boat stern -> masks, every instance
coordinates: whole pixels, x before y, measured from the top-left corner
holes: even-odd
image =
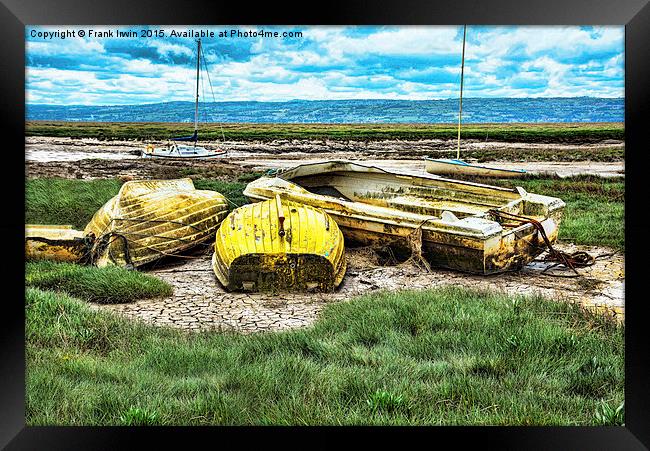
[[[343,268],[334,268],[331,261],[322,256],[311,254],[270,254],[262,253],[242,255],[233,260],[229,267],[222,264],[215,252],[212,260],[215,273],[222,284],[228,291],[258,291],[267,292],[290,291],[333,291],[343,278],[337,276],[344,273],[345,259],[342,259]]]

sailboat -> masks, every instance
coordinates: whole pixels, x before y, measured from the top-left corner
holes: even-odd
[[[156,147],[152,144],[148,144],[145,149],[141,151],[141,157],[146,158],[188,159],[202,159],[219,157],[224,155],[226,151],[217,149],[217,150],[208,149],[197,145],[198,137],[199,99],[199,82],[201,58],[201,42],[200,38],[197,42],[196,90],[194,124],[194,132],[190,136],[171,138],[169,146],[163,147]],[[186,144],[178,144],[178,142],[194,142],[190,145]]]
[[[434,174],[451,175],[458,175],[481,176],[499,178],[516,178],[526,174],[526,170],[497,168],[479,165],[466,162],[460,159],[460,148],[462,109],[463,80],[464,76],[464,64],[466,33],[467,26],[464,25],[461,67],[460,98],[459,109],[458,134],[457,155],[456,159],[438,159],[425,157],[425,170],[430,173]]]

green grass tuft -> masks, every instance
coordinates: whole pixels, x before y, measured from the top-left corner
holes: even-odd
[[[596,411],[595,416],[598,424],[606,426],[624,426],[624,402],[619,405],[614,407],[602,400]]]
[[[131,420],[166,425],[243,424],[316,424],[595,425],[620,421],[602,406],[620,406],[624,395],[624,328],[602,317],[587,314],[576,305],[534,297],[516,297],[450,288],[418,292],[377,292],[343,303],[328,305],[315,325],[307,329],[247,335],[213,332],[189,333],[132,322],[101,311],[92,311],[83,303],[65,295],[29,288],[27,294],[27,425],[118,425]]]
[[[102,206],[111,198],[117,194],[122,184],[118,179],[97,180],[81,180],[48,178],[46,179],[30,179],[26,181],[25,191],[25,201],[26,223],[37,224],[71,224],[78,229],[83,229],[98,209]]]
[[[121,423],[126,426],[147,426],[159,424],[158,423],[159,418],[158,415],[155,411],[149,411],[145,409],[141,409],[133,407],[130,407],[120,418]]]
[[[132,301],[136,299],[168,296],[172,294],[172,287],[166,282],[143,273],[114,266],[100,268],[69,263],[61,263],[44,261],[26,262],[26,286],[49,290],[61,291],[75,297],[89,301],[103,303],[119,303]]]
[[[404,407],[405,403],[402,396],[381,390],[378,390],[367,399],[367,404],[373,412],[378,414],[395,412]]]

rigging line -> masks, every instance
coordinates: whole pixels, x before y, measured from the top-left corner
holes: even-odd
[[[464,25],[462,50],[461,67],[460,90],[459,112],[458,127],[458,136],[457,155],[457,159],[460,159],[460,151],[461,129],[462,107],[463,81],[464,79],[464,61],[465,51],[466,31],[467,25]]]
[[[204,118],[204,122],[207,123],[208,121],[206,106],[205,98],[205,94],[204,77],[201,76],[199,79],[200,79],[201,89],[203,97],[203,99],[201,102],[201,110],[203,114]]]
[[[209,71],[206,58],[204,53],[202,49],[201,48],[201,52],[203,55],[203,61],[208,79],[209,84],[213,98],[213,103],[216,103],[216,97],[215,97],[209,74]],[[226,142],[225,141],[225,136],[221,122],[219,122],[220,129],[222,134],[222,141]]]

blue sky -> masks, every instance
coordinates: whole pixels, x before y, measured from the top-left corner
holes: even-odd
[[[462,26],[401,27],[219,26],[155,26],[151,30],[164,29],[166,36],[161,38],[104,38],[74,37],[46,39],[32,36],[32,31],[83,30],[139,30],[147,27],[53,27],[26,27],[26,82],[28,103],[75,105],[141,104],[193,99],[196,39],[169,37],[171,30],[229,30],[302,31],[302,38],[259,38],[215,37],[202,40],[216,101],[262,101],[358,99],[411,99],[418,100],[456,98],[459,92]],[[464,97],[624,97],[624,27],[571,27],[549,26],[521,27],[467,26]],[[206,77],[204,86],[208,101],[212,100]]]

